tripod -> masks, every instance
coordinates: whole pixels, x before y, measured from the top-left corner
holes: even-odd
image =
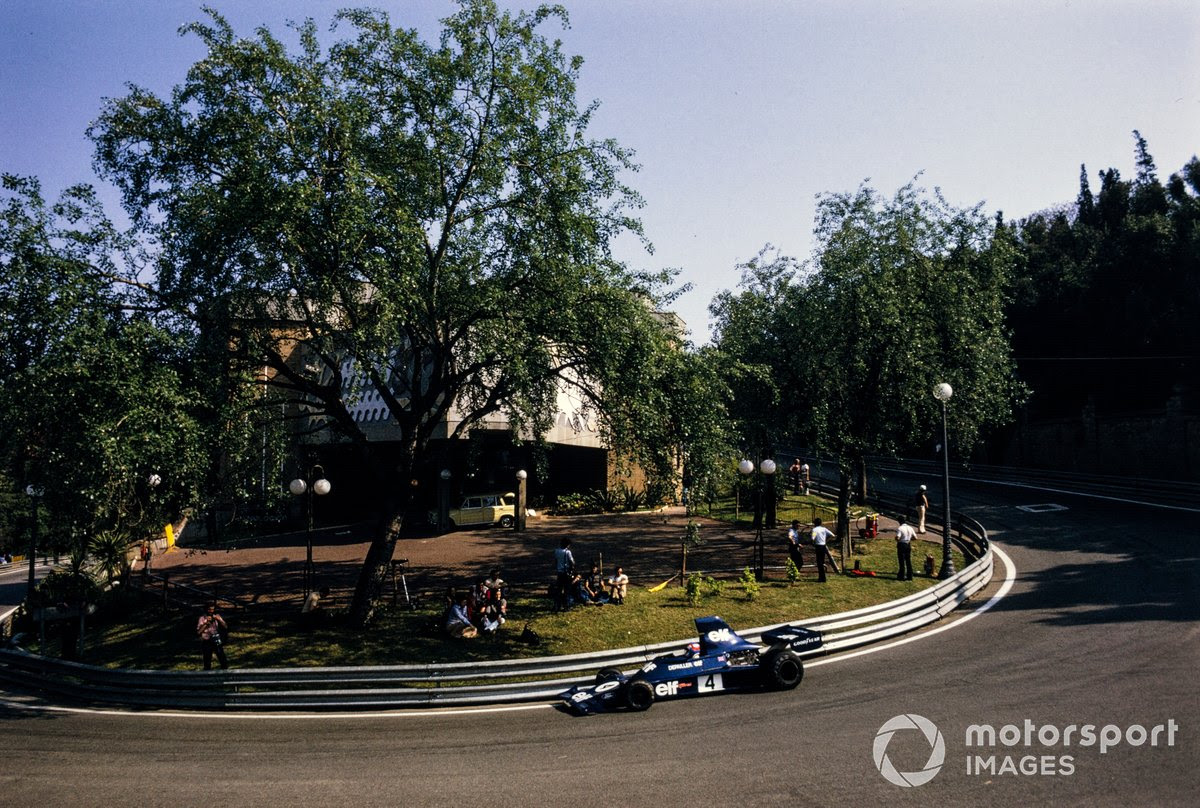
[[[407,584],[405,565],[409,562],[406,558],[391,561],[391,572],[393,591],[393,605],[398,605],[401,587],[404,595],[404,606],[412,611],[419,608],[419,600],[410,596]],[[397,587],[397,576],[399,576],[400,587]]]

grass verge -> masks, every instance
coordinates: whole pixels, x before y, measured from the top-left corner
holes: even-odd
[[[815,571],[807,566],[800,581],[790,586],[782,570],[770,570],[756,597],[751,600],[735,577],[724,582],[723,593],[704,596],[696,606],[688,603],[683,586],[674,585],[658,592],[632,586],[624,605],[585,606],[554,614],[545,595],[514,593],[509,600],[510,619],[494,639],[452,640],[439,631],[440,603],[415,611],[385,608],[365,631],[349,630],[334,619],[327,625],[304,630],[293,613],[251,610],[226,616],[232,632],[226,649],[233,667],[275,667],[428,664],[578,653],[678,640],[693,635],[695,617],[719,613],[736,629],[816,617],[890,601],[931,586],[936,580],[919,575],[914,581],[895,580],[896,560],[893,537],[886,535],[869,542],[854,542],[861,568],[878,570],[878,578],[829,574],[827,584],[816,583]],[[194,632],[197,615],[119,602],[107,608],[96,625],[89,627],[83,661],[104,666],[158,670],[199,669],[200,651]],[[543,639],[537,648],[522,644],[517,639],[527,622]],[[923,542],[913,546],[914,565],[919,569],[925,552],[941,553],[934,544]],[[43,652],[57,656],[56,640],[50,639]],[[955,550],[955,565],[961,570],[964,558]]]

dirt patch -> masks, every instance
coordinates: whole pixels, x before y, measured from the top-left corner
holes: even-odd
[[[395,559],[407,558],[407,580],[411,591],[441,592],[448,586],[465,587],[498,566],[507,581],[521,588],[546,586],[554,579],[553,552],[563,537],[570,537],[577,564],[585,573],[593,562],[601,563],[606,574],[621,564],[636,584],[661,583],[679,570],[681,545],[688,520],[681,508],[656,512],[579,516],[549,516],[530,519],[525,532],[497,528],[460,530],[441,535],[421,535],[403,538],[397,543]],[[226,550],[184,546],[153,557],[152,572],[167,574],[171,583],[189,586],[222,597],[262,601],[300,600],[306,551],[303,532],[254,546]],[[339,598],[353,591],[370,539],[365,529],[349,529],[343,532],[314,532],[313,553],[317,587],[329,586]],[[706,544],[688,553],[688,570],[731,571],[753,564],[755,535],[749,528],[694,516]],[[765,536],[767,564],[784,564],[786,529],[782,526]]]

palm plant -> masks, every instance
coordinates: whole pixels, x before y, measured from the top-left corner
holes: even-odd
[[[104,574],[105,582],[110,583],[116,578],[126,579],[132,565],[130,554],[132,539],[128,533],[116,529],[99,532],[90,540],[88,547],[91,557],[97,568]]]

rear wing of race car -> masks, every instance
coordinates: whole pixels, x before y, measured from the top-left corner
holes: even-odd
[[[816,649],[822,647],[823,639],[821,632],[793,625],[776,628],[761,635],[763,643],[770,646],[783,645],[798,653]]]

